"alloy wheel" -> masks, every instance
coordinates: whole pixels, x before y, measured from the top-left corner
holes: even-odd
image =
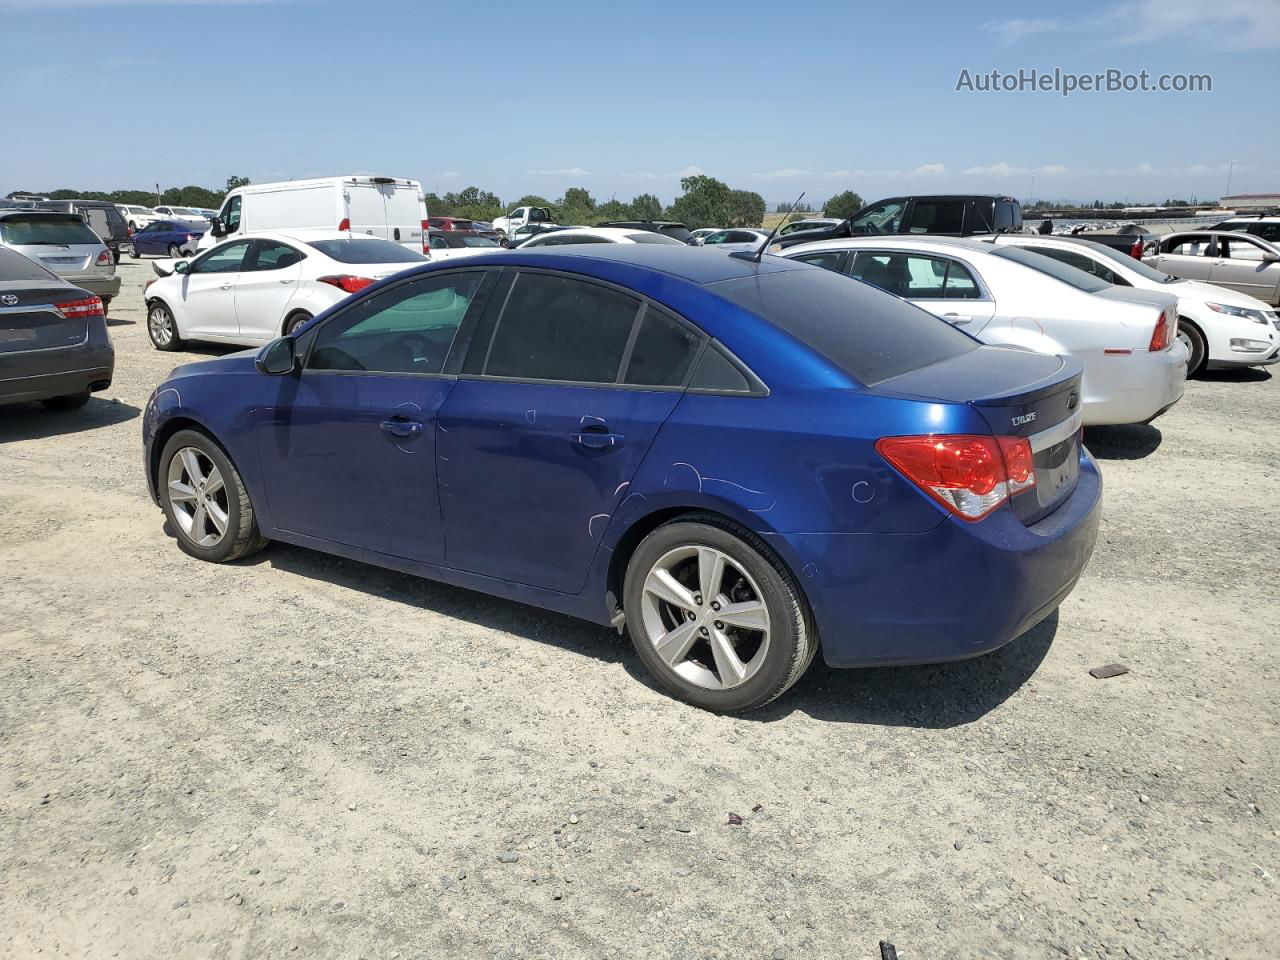
[[[164,347],[170,344],[174,337],[173,319],[164,307],[158,304],[150,309],[148,316],[148,328],[153,341],[159,346]]]
[[[183,533],[190,542],[202,547],[215,547],[226,534],[229,524],[229,506],[228,493],[219,469],[204,452],[194,447],[182,447],[170,461],[167,478],[168,497],[174,518]]]
[[[642,590],[641,615],[646,638],[663,661],[684,680],[706,689],[727,690],[745,683],[758,672],[767,657],[770,634],[769,612],[760,589],[744,568],[729,555],[710,546],[690,544],[671,550],[658,559],[646,576]]]

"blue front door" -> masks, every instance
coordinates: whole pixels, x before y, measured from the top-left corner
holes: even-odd
[[[470,308],[480,309],[488,287],[485,270],[428,274],[393,286],[330,316],[298,343],[306,365],[299,373],[281,378],[276,401],[263,415],[259,449],[272,524],[280,530],[417,561],[434,562],[444,557],[435,468],[438,411],[456,382],[442,373],[456,333]]]

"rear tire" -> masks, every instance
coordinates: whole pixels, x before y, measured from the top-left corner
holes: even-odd
[[[268,542],[259,532],[251,502],[239,473],[220,447],[204,434],[184,429],[171,437],[161,455],[157,485],[163,510],[180,548],[189,555],[208,562],[225,563],[261,550]]]
[[[168,254],[171,259],[180,259],[182,256],[182,252],[178,245],[174,244],[170,244],[168,247]]]
[[[1189,378],[1199,373],[1205,364],[1207,350],[1204,337],[1198,329],[1183,318],[1179,318],[1178,337],[1187,347],[1189,354],[1187,370],[1187,377]]]
[[[85,406],[90,398],[90,393],[87,391],[83,393],[48,398],[41,401],[46,409],[59,412],[79,409]]]
[[[306,313],[295,313],[286,319],[283,328],[284,335],[294,335],[299,328],[311,320],[312,316]]]
[[[148,305],[147,326],[149,337],[157,350],[168,352],[176,351],[182,348],[184,341],[180,334],[172,313],[163,301],[155,300]]]
[[[693,515],[658,528],[639,544],[629,561],[623,589],[627,629],[638,654],[662,687],[678,698],[704,709],[728,714],[755,710],[780,696],[796,682],[814,658],[818,643],[806,602],[787,569],[758,536],[714,515]]]

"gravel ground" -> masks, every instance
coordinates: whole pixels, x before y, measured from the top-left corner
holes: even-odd
[[[1093,564],[1057,615],[997,653],[957,665],[839,672],[816,665],[786,698],[750,718],[724,719],[677,704],[650,686],[626,640],[582,622],[284,545],[220,568],[186,558],[165,535],[141,477],[140,412],[154,384],[182,357],[154,352],[146,336],[139,292],[150,263],[123,262],[126,290],[113,306],[117,381],[81,411],[54,415],[35,405],[0,410],[0,957],[324,957],[875,958],[882,938],[906,957],[1275,957],[1280,933],[1276,683],[1280,379],[1259,371],[1216,375],[1189,384],[1184,400],[1153,426],[1097,430],[1086,437],[1106,473],[1105,518]],[[1098,681],[1086,671],[1118,661],[1131,673]]]

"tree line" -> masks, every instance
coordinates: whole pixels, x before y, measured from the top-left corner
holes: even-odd
[[[682,222],[692,229],[703,227],[752,227],[761,225],[767,208],[763,197],[756,192],[733,189],[718,179],[702,174],[681,179],[682,194],[667,206],[654,194],[641,193],[628,202],[616,199],[596,200],[585,187],[570,187],[556,200],[536,195],[526,195],[506,205],[497,195],[474,186],[441,195],[426,193],[426,204],[430,214],[490,221],[522,205],[547,208],[554,222],[569,225],[593,226],[603,222],[621,220],[672,220]]]

